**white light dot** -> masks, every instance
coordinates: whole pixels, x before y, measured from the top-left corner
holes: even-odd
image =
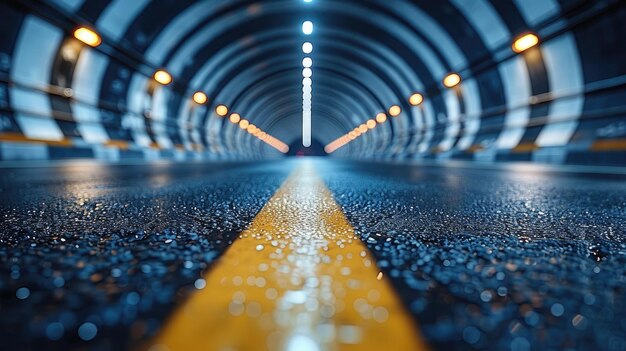
[[[309,54],[313,51],[313,47],[312,43],[308,42],[305,42],[302,47],[303,52],[307,54]]]
[[[303,81],[303,85],[306,86],[310,86],[312,85],[312,81],[311,78],[304,78]]]
[[[204,279],[200,278],[194,282],[194,284],[195,288],[199,290],[205,288],[206,286],[206,281]]]
[[[302,30],[305,35],[309,35],[313,33],[313,23],[310,21],[304,21],[302,25]]]
[[[302,72],[303,77],[308,78],[310,78],[312,76],[312,72],[311,68],[304,68]]]
[[[302,62],[304,68],[309,68],[311,67],[313,62],[311,58],[309,57],[305,57]]]

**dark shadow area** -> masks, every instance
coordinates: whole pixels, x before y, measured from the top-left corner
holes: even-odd
[[[293,143],[289,147],[289,151],[286,156],[294,156],[298,157],[303,156],[328,156],[324,149],[324,145],[316,139],[313,139],[310,147],[304,147],[299,139]]]

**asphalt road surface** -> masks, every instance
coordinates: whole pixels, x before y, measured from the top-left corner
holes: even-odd
[[[117,166],[80,163],[41,167],[0,169],[0,350],[178,350],[173,339],[198,325],[216,326],[183,338],[209,350],[224,330],[247,329],[229,336],[256,345],[255,350],[369,350],[377,341],[368,339],[374,329],[398,342],[398,349],[582,350],[626,350],[626,175],[590,173],[527,165],[487,168],[390,163],[363,163],[314,159],[295,159],[262,163],[171,163]],[[191,318],[186,311],[211,307],[216,311]],[[251,347],[223,344],[215,350],[243,350]],[[237,271],[255,266],[256,271],[247,278]]]

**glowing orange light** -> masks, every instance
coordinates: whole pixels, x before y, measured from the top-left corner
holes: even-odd
[[[375,120],[371,119],[366,122],[366,124],[367,128],[372,129],[374,129],[375,128],[377,124]]]
[[[367,125],[365,124],[361,124],[358,128],[361,133],[366,133],[369,129]]]
[[[193,98],[194,102],[201,105],[206,103],[208,99],[206,94],[203,92],[199,91],[194,93]]]
[[[377,122],[382,124],[383,123],[387,120],[387,117],[385,113],[380,113],[376,115],[376,120]]]
[[[389,115],[393,117],[397,117],[401,112],[401,110],[400,106],[396,105],[392,106],[391,106],[388,111]]]
[[[250,124],[248,120],[242,119],[239,123],[239,127],[244,130],[247,129]]]
[[[94,31],[86,27],[79,27],[73,33],[75,38],[88,45],[92,47],[96,47],[100,45],[102,41],[100,36]]]
[[[461,82],[461,78],[458,74],[454,73],[450,73],[445,77],[443,81],[443,85],[448,88],[451,88],[457,85]]]
[[[409,103],[413,106],[417,106],[421,104],[423,101],[424,100],[422,95],[419,93],[415,93],[411,95],[409,99]]]
[[[232,114],[231,114],[229,119],[231,123],[236,124],[240,122],[241,118],[240,114],[234,113]]]
[[[171,76],[167,71],[163,70],[157,70],[154,74],[153,76],[156,82],[163,85],[167,85],[171,83],[172,82],[172,78]]]
[[[538,44],[539,43],[539,39],[537,35],[531,33],[527,33],[527,34],[521,36],[514,41],[512,45],[512,50],[516,53],[520,53]]]
[[[223,117],[227,115],[228,113],[228,108],[224,105],[218,105],[215,109],[216,114],[219,116]]]

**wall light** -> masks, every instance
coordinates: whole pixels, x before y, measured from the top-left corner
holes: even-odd
[[[172,82],[172,78],[170,74],[166,71],[164,70],[157,70],[154,74],[153,76],[154,80],[160,84],[164,85],[168,85]]]
[[[198,91],[194,93],[193,97],[193,101],[198,104],[202,105],[206,103],[208,99],[206,94],[205,93],[201,91]]]
[[[412,106],[416,106],[420,105],[423,101],[424,100],[422,95],[419,93],[413,93],[409,98],[409,102]]]
[[[88,45],[92,47],[96,47],[100,45],[102,41],[100,36],[94,31],[86,27],[80,27],[75,30],[73,34],[75,38]]]
[[[461,82],[461,78],[458,74],[454,73],[450,73],[445,77],[443,81],[443,85],[448,88],[451,88],[457,85]]]
[[[539,39],[536,34],[528,33],[521,36],[514,41],[512,45],[512,50],[516,53],[520,53],[538,44],[539,43]]]
[[[309,35],[313,33],[313,23],[310,21],[304,21],[302,25],[302,30],[305,35]]]
[[[219,116],[223,117],[227,115],[228,113],[228,108],[224,105],[218,105],[215,109],[216,114]]]
[[[388,111],[389,115],[393,117],[397,117],[401,112],[402,111],[399,105],[394,105],[390,107]]]
[[[381,112],[382,113],[377,114],[376,116],[376,120],[377,122],[382,124],[383,123],[387,120],[387,118],[386,114]]]
[[[239,114],[235,113],[232,114],[231,114],[229,119],[231,123],[232,123],[236,124],[240,122],[241,118],[242,117]]]

